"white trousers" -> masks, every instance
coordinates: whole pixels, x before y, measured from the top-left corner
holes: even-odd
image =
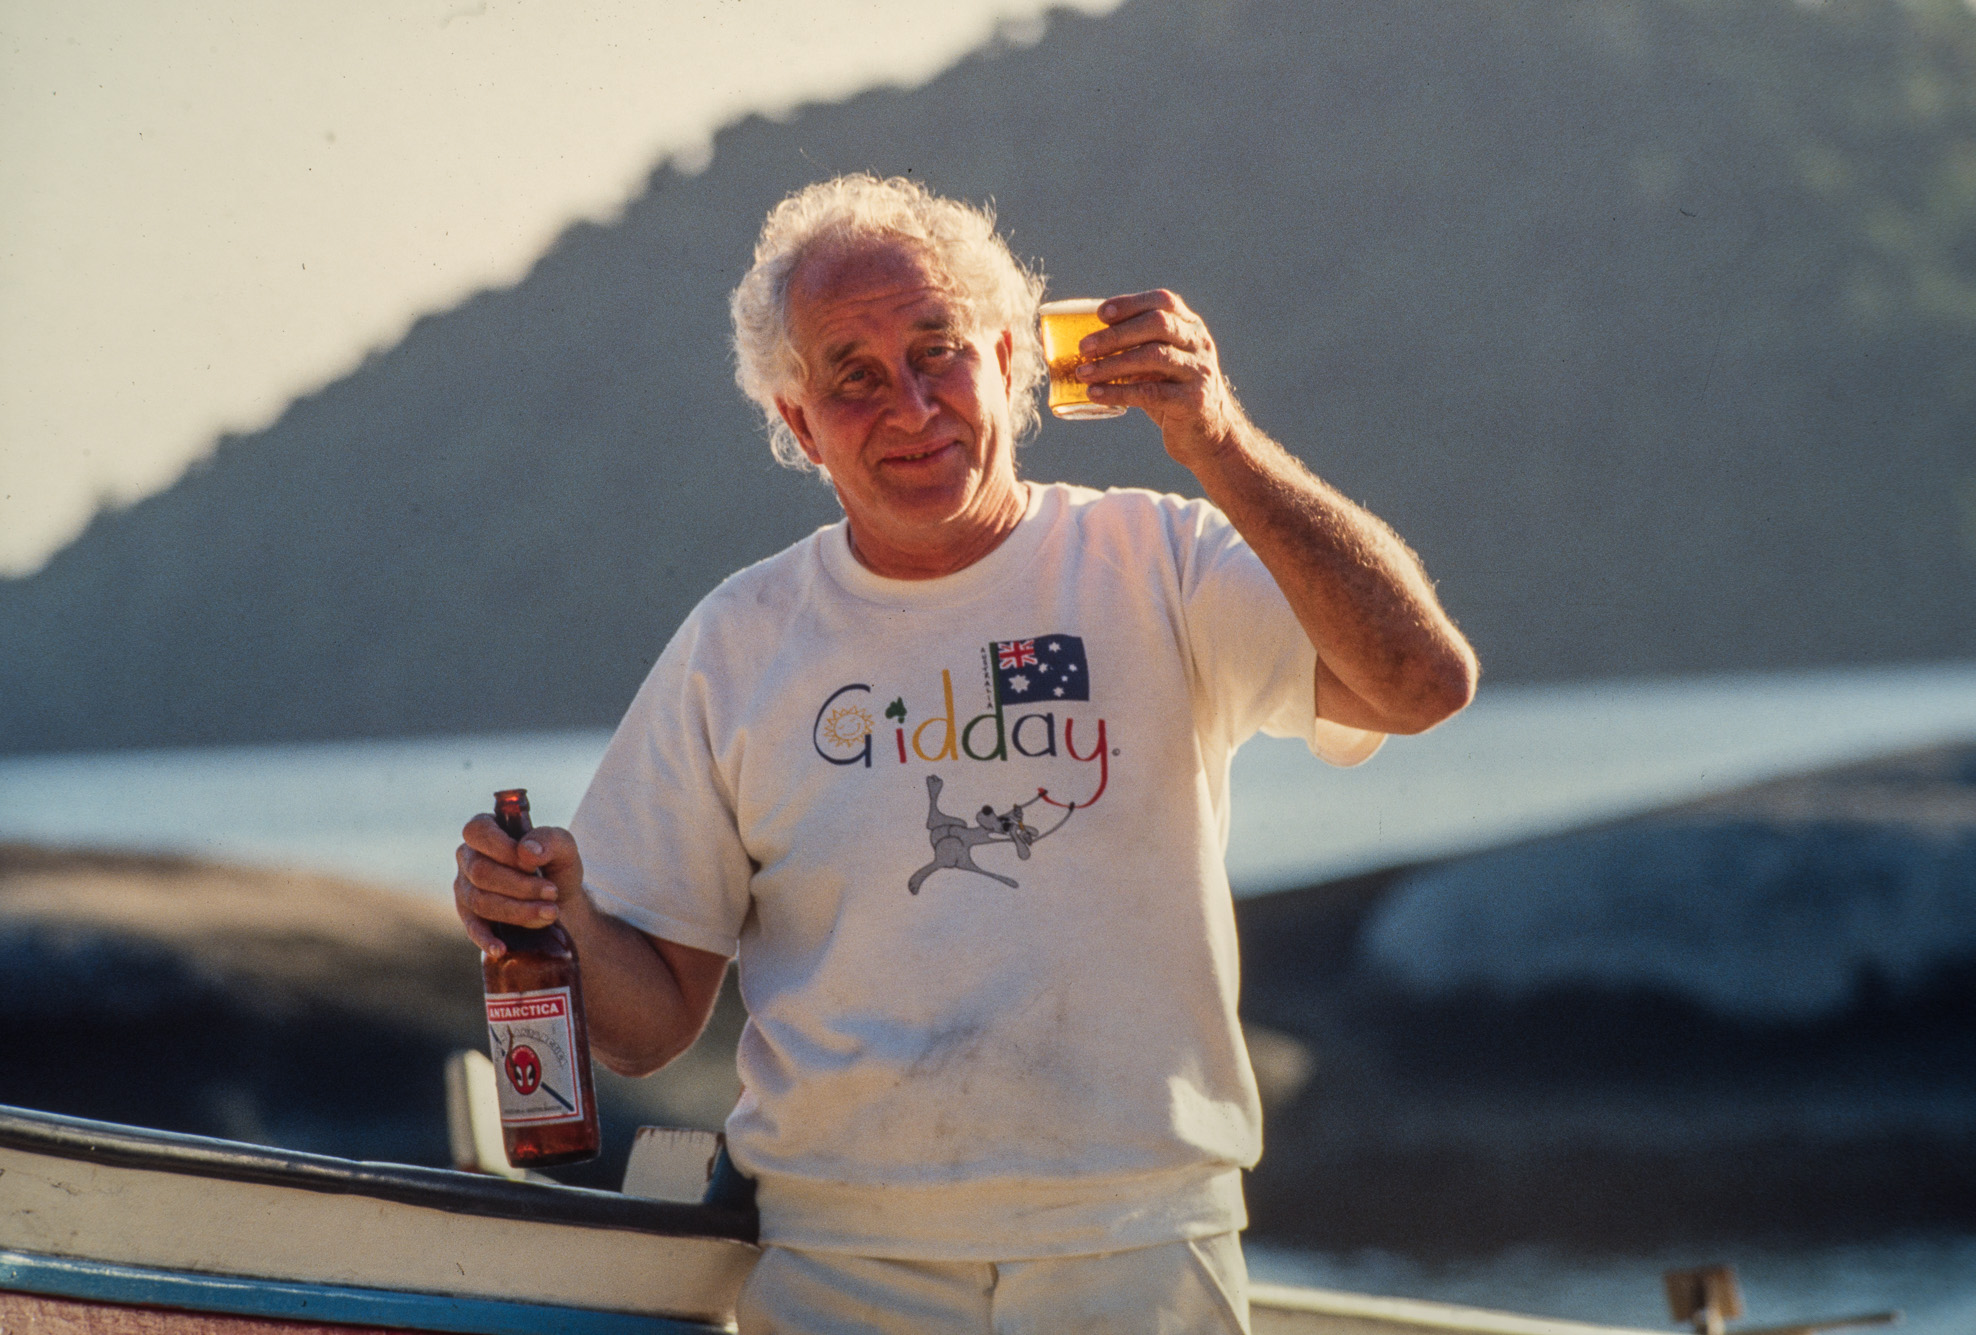
[[[740,1295],[737,1314],[742,1335],[1085,1335],[1248,1335],[1247,1272],[1237,1233],[1096,1255],[1003,1262],[930,1262],[890,1260],[772,1246],[766,1248]]]

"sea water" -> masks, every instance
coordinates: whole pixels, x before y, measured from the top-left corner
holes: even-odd
[[[1932,744],[1976,740],[1976,663],[1939,666],[1485,689],[1469,712],[1421,738],[1393,738],[1378,757],[1354,771],[1328,770],[1295,742],[1256,739],[1235,760],[1229,868],[1238,893],[1258,893],[1403,861],[1463,853],[1598,822],[1776,776]],[[540,824],[568,819],[609,737],[605,730],[0,758],[0,838],[64,846],[176,852],[236,862],[318,869],[447,897],[460,825],[501,787],[527,786]],[[1752,1325],[1903,1308],[1909,1335],[1976,1332],[1976,1235],[1926,1235],[1790,1250],[1741,1247],[1706,1254],[1589,1257],[1531,1248],[1437,1264],[1380,1252],[1331,1255],[1251,1245],[1251,1262],[1258,1279],[1424,1298],[1558,1317],[1669,1329],[1658,1277],[1663,1269],[1722,1261],[1738,1265]]]
[[[449,899],[462,824],[476,812],[490,811],[496,788],[527,787],[536,824],[557,824],[572,813],[609,739],[607,730],[115,752],[0,759],[0,838],[59,846],[183,854],[236,863],[323,871]]]
[[[1438,1301],[1553,1318],[1605,1323],[1650,1330],[1674,1330],[1660,1279],[1665,1270],[1726,1262],[1735,1268],[1746,1314],[1743,1324],[1759,1328],[1892,1311],[1902,1313],[1898,1335],[1968,1335],[1976,1330],[1976,1236],[1931,1234],[1787,1250],[1747,1245],[1630,1256],[1582,1256],[1544,1248],[1517,1248],[1497,1255],[1432,1263],[1376,1250],[1333,1256],[1248,1242],[1245,1251],[1254,1280]]]
[[[1487,686],[1465,714],[1423,736],[1391,738],[1379,755],[1355,770],[1331,770],[1296,742],[1257,737],[1235,759],[1228,867],[1238,894],[1260,893],[1405,861],[1461,853],[1621,816],[1775,776],[1938,742],[1976,739],[1976,663],[1552,686]],[[0,839],[187,854],[255,864],[297,866],[355,876],[433,895],[449,895],[460,826],[502,787],[527,786],[537,824],[561,823],[573,812],[609,737],[599,730],[0,758]]]

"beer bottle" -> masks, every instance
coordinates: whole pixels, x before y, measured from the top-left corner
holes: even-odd
[[[492,1058],[495,1066],[505,1148],[510,1164],[521,1169],[586,1161],[599,1153],[600,1135],[593,1090],[577,954],[574,944],[559,922],[535,929],[492,921],[488,924],[507,948],[501,956],[483,955],[482,965]],[[495,793],[495,819],[505,833],[518,840],[532,829],[526,790],[513,788]]]

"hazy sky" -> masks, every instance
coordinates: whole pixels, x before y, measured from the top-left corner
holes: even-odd
[[[289,399],[349,370],[368,349],[395,341],[413,318],[485,285],[513,282],[572,217],[608,218],[665,155],[703,161],[712,129],[749,110],[779,111],[880,83],[920,84],[1006,24],[1031,37],[1052,0],[842,0],[59,0],[0,0],[0,574],[27,572],[75,533],[102,497],[130,500],[167,484],[222,431],[264,426]],[[1086,12],[1108,11],[1120,0],[1074,0]]]

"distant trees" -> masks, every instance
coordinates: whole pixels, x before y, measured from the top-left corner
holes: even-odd
[[[1133,0],[1103,19],[1060,10],[1037,45],[989,47],[917,90],[877,90],[776,123],[750,117],[719,134],[711,164],[691,178],[662,165],[616,223],[572,225],[522,283],[420,321],[402,340],[158,496],[99,520],[34,578],[0,583],[0,750],[608,723],[682,616],[722,576],[835,516],[826,490],[773,469],[726,362],[724,302],[763,213],[784,191],[832,170],[910,171],[951,192],[994,200],[1020,251],[1040,258],[1062,294],[1173,286],[1208,316],[1255,417],[1420,546],[1494,681],[1976,656],[1976,16],[1966,0]],[[1047,429],[1024,457],[1033,476],[1175,488],[1189,485],[1132,420]]]

